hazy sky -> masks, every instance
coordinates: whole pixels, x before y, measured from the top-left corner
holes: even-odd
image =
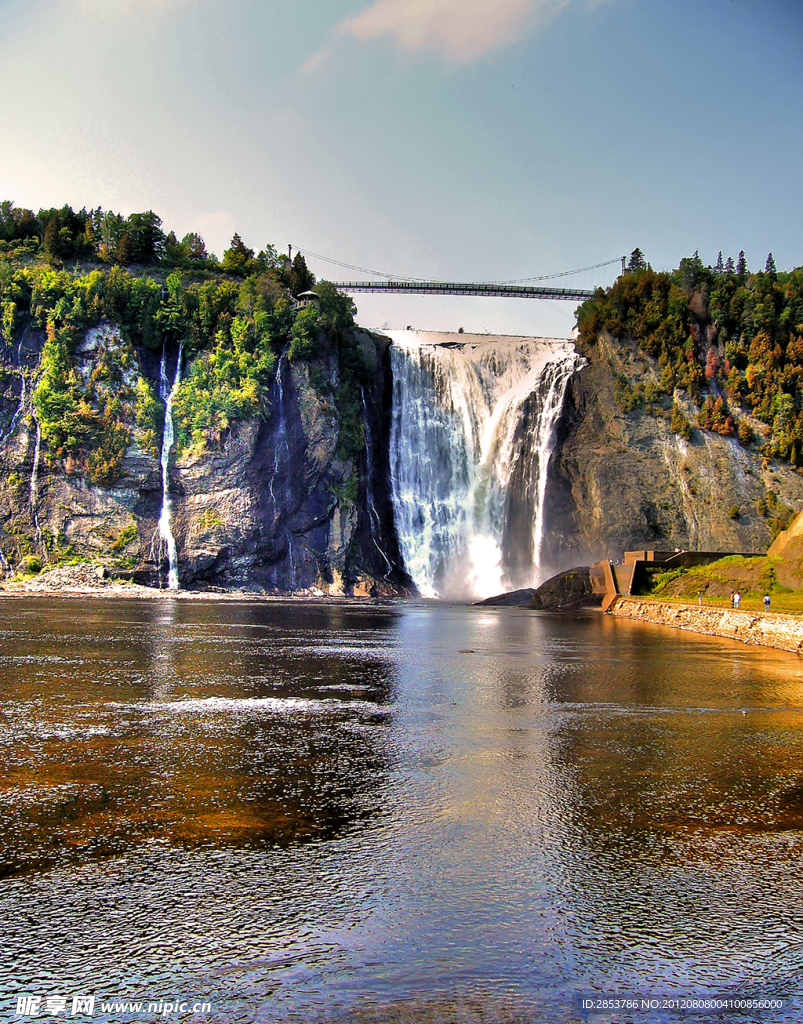
[[[641,247],[655,267],[670,266],[696,249],[708,263],[744,248],[751,266],[762,266],[770,249],[783,269],[802,263],[803,97],[803,2],[799,0],[60,0],[0,0],[0,196],[31,207],[99,205],[125,213],[152,208],[179,234],[197,229],[219,255],[236,229],[252,247],[291,244],[375,270],[447,280],[508,280],[550,274],[603,261]],[[573,304],[500,300],[372,297],[358,301],[366,324],[568,335],[573,323]],[[580,286],[611,282],[612,268],[569,279]],[[331,278],[362,276],[310,260],[313,270]]]

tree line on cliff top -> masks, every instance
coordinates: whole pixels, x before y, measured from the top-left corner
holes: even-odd
[[[657,360],[660,376],[657,392],[672,396],[678,388],[698,407],[697,426],[739,439],[742,444],[757,447],[766,455],[803,467],[803,267],[787,272],[778,271],[771,253],[762,272],[750,272],[743,251],[736,260],[719,256],[714,266],[706,266],[697,253],[682,260],[675,271],[655,271],[648,265],[639,249],[633,252],[627,269],[608,290],[600,289],[578,308],[578,325],[582,341],[593,346],[603,331],[616,338],[631,337],[645,354]],[[676,406],[672,429],[685,430]],[[760,424],[756,432],[749,422],[748,416]]]
[[[292,261],[269,244],[257,254],[236,233],[220,261],[207,251],[201,235],[164,233],[159,217],[151,211],[123,217],[111,212],[61,209],[31,211],[0,202],[0,336],[8,351],[4,387],[11,398],[14,386],[15,341],[30,323],[46,332],[47,338],[34,382],[33,405],[49,457],[61,459],[67,471],[86,472],[97,483],[109,484],[117,478],[134,422],[150,440],[158,430],[154,411],[159,408],[152,385],[143,375],[134,389],[114,365],[129,366],[136,346],[155,351],[181,343],[188,370],[174,402],[178,450],[219,446],[233,422],[255,415],[269,416],[268,396],[282,352],[291,361],[309,362],[312,383],[340,414],[340,453],[347,457],[361,451],[360,390],[370,374],[354,329],[355,305],[329,282],[316,282],[300,253]],[[120,328],[119,352],[106,351],[86,382],[77,371],[76,346],[89,328],[108,322]],[[300,307],[294,297],[315,286],[320,303]],[[334,354],[338,360],[338,374],[328,374],[320,361]]]

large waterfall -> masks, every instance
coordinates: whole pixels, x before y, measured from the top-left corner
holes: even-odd
[[[582,361],[569,341],[529,338],[425,333],[389,330],[394,387],[390,458],[396,526],[406,569],[424,596],[483,598],[513,588],[537,585],[542,575],[544,497],[549,454],[554,443],[554,429],[568,379]]]

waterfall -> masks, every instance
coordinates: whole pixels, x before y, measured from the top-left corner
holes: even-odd
[[[282,377],[285,360],[285,351],[280,356],[275,378],[278,394],[278,399],[276,412],[277,418],[274,445],[274,456],[272,473],[268,485],[276,521],[280,516],[282,512],[275,493],[275,485],[282,461],[282,447],[284,451],[284,463],[286,467],[289,457],[289,448],[287,437],[284,403],[284,393]]]
[[[161,540],[164,544],[167,552],[169,568],[168,575],[168,589],[175,589],[179,587],[177,564],[177,549],[171,526],[171,501],[169,491],[169,456],[174,443],[174,426],[172,412],[173,401],[181,379],[182,345],[179,345],[175,376],[171,387],[169,383],[166,370],[166,351],[164,345],[160,368],[160,396],[165,404],[165,415],[161,453],[162,488],[163,495],[161,512],[158,527]]]
[[[549,456],[554,444],[554,430],[569,377],[582,363],[570,341],[543,339],[389,331],[394,388],[390,452],[395,520],[405,567],[424,596],[482,598],[513,588],[536,585],[542,578],[544,500]]]

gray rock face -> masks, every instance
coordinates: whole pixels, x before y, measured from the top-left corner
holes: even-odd
[[[386,339],[363,333],[360,339],[373,372],[362,394],[362,425],[367,447],[354,458],[338,454],[340,419],[329,390],[312,387],[308,365],[282,359],[270,392],[268,416],[234,422],[224,437],[201,451],[171,457],[169,471],[173,532],[177,545],[179,581],[183,587],[236,587],[260,591],[390,595],[415,591],[401,564],[390,495],[388,465],[389,410],[392,387]],[[17,352],[5,354],[5,391],[0,409],[0,546],[7,563],[19,567],[27,557],[40,557],[45,564],[69,556],[102,558],[113,575],[152,585],[164,584],[168,570],[157,537],[163,490],[158,450],[139,445],[135,429],[118,478],[110,487],[101,487],[42,447],[36,458],[36,426],[30,397],[45,338],[35,331],[26,333]],[[138,350],[136,374],[149,378],[158,391],[158,358]],[[90,370],[96,340],[91,332],[77,348],[75,359]],[[334,388],[339,377],[336,356],[329,355],[321,366]]]
[[[565,611],[578,610],[585,607],[598,607],[601,603],[603,596],[593,593],[589,570],[585,565],[560,572],[535,589],[528,588],[493,597],[477,603],[492,606],[529,608],[546,611]]]
[[[576,610],[586,607],[598,607],[602,602],[602,596],[593,592],[588,566],[582,566],[569,569],[557,574],[538,587],[533,596],[530,608],[548,611],[561,611]]]
[[[617,342],[609,337],[602,337],[594,347],[580,349],[589,363],[573,376],[568,386],[551,461],[545,502],[546,550],[552,568],[607,558],[619,559],[625,549],[676,548],[765,552],[772,539],[768,521],[757,509],[757,504],[770,490],[793,511],[803,508],[803,478],[790,466],[764,461],[758,452],[741,447],[738,441],[695,428],[688,443],[670,429],[671,401],[622,413],[616,401],[617,376],[633,382],[658,381],[658,365],[628,343]],[[678,393],[675,397],[692,422],[694,411]]]
[[[530,608],[536,590],[532,588],[526,588],[494,596],[475,603],[479,605],[499,607],[511,607]]]

